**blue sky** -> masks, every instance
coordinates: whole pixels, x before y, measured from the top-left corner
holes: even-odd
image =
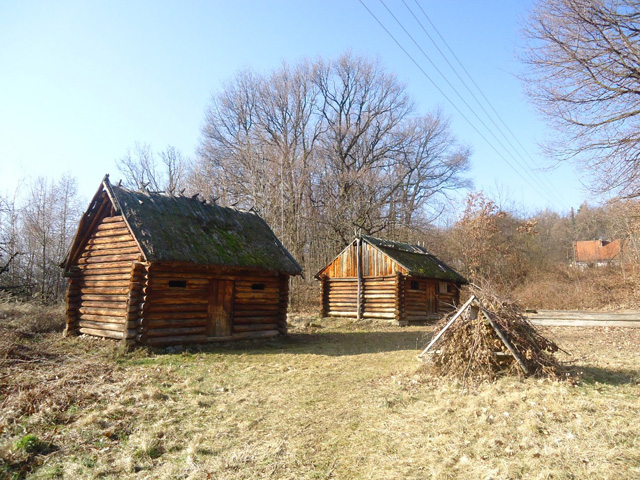
[[[590,196],[581,188],[580,175],[568,164],[552,170],[516,174],[467,122],[382,29],[358,0],[328,1],[91,1],[0,1],[0,193],[13,193],[20,180],[34,175],[57,176],[67,171],[78,178],[81,193],[89,200],[105,172],[119,179],[115,163],[135,142],[150,143],[156,151],[173,144],[189,157],[195,155],[206,108],[213,94],[240,69],[249,68],[266,73],[284,61],[293,63],[304,57],[335,57],[347,50],[377,59],[406,85],[422,113],[440,108],[451,118],[454,134],[473,150],[471,176],[476,188],[531,211],[549,208],[565,213]],[[528,153],[522,155],[530,165],[547,166],[536,145],[545,138],[545,125],[525,98],[515,74],[523,68],[516,59],[520,25],[532,4],[527,1],[418,0],[427,14]],[[499,151],[499,146],[445,83],[378,0],[363,0],[447,95]],[[474,104],[401,1],[384,0],[415,39],[470,103]],[[547,185],[550,192],[540,190],[532,176]],[[418,14],[415,0],[405,0]],[[516,161],[505,155],[514,166]]]

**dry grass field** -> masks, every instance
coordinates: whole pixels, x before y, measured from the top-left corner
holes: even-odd
[[[58,331],[60,312],[5,305],[0,316],[0,478],[39,478],[346,479],[549,479],[640,479],[640,329],[557,328],[544,331],[572,354],[570,376],[566,381],[509,378],[463,390],[460,385],[422,373],[416,355],[432,334],[432,327],[397,328],[378,324],[296,318],[289,338],[229,345],[197,346],[178,351],[140,349],[130,353],[122,352],[117,343],[83,337],[64,340]]]

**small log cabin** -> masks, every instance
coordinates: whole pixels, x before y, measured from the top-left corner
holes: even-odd
[[[302,269],[280,242],[258,213],[220,206],[191,197],[128,190],[111,184],[106,175],[80,222],[76,236],[62,265],[69,282],[67,297],[66,334],[84,334],[125,340],[130,345],[158,345],[267,337],[287,333],[288,277],[302,274]]]
[[[468,281],[421,246],[386,240],[368,236],[362,236],[353,241],[334,259],[315,276],[321,281],[322,316],[346,316],[360,318],[388,319],[402,325],[430,320],[454,309],[459,302],[459,288]]]

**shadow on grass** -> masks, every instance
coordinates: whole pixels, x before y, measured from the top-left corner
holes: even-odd
[[[221,344],[213,343],[190,345],[185,345],[182,350],[187,353],[199,353],[249,355],[262,355],[272,353],[283,353],[334,356],[347,356],[388,352],[412,350],[418,352],[425,346],[431,337],[432,332],[412,331],[368,331],[346,332],[324,332],[318,331],[306,333],[291,333],[285,337],[277,337],[272,339],[235,341]],[[153,348],[152,352],[160,355],[177,353],[174,348]]]
[[[636,385],[640,380],[640,370],[622,369],[606,368],[585,366],[575,367],[569,369],[573,373],[585,383],[589,385],[594,385],[598,383],[614,386],[625,385]]]

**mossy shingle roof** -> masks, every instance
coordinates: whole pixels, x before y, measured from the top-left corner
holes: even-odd
[[[105,185],[116,207],[124,217],[141,247],[147,260],[151,262],[182,262],[203,265],[213,265],[256,268],[296,275],[303,273],[301,267],[280,242],[267,224],[257,213],[209,203],[204,204],[198,198],[130,190],[109,184],[107,179]]]
[[[362,239],[375,247],[402,266],[405,267],[410,275],[424,277],[461,284],[467,284],[467,280],[435,256],[431,254],[422,246],[387,240],[363,235]]]

